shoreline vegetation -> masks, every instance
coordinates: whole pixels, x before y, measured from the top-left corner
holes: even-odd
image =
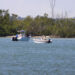
[[[26,32],[26,34],[31,34],[32,37],[36,37],[36,36],[38,37],[43,35],[48,36],[51,38],[74,38],[75,36],[75,18],[49,18],[47,13],[46,13],[42,16],[37,15],[37,16],[33,18],[34,17],[28,16],[24,18],[19,18],[19,16],[15,14],[10,15],[9,11],[7,10],[1,10],[0,8],[0,37],[12,37],[12,35],[15,35],[19,33],[17,31],[21,30],[25,30]]]
[[[42,38],[40,37],[45,38],[43,37],[50,38],[64,38],[64,37],[56,36],[52,36],[54,35],[46,36],[43,35],[39,36],[31,36],[31,38]],[[8,36],[0,37],[1,38],[11,38],[17,35],[11,35],[13,36]],[[66,38],[75,38],[75,37],[65,37]]]

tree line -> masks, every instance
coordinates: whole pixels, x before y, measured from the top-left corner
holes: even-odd
[[[49,35],[63,37],[75,37],[75,19],[71,18],[59,18],[61,19],[57,18],[56,19],[50,18],[49,19],[48,14],[45,13],[43,16],[39,16],[39,15],[34,18],[30,16],[28,16],[21,20],[18,19],[18,15],[14,14],[10,15],[9,12],[9,10],[0,10],[0,36],[9,36],[14,35],[18,33],[17,31],[20,30],[25,30],[26,32],[26,34],[31,34],[33,36],[39,35],[37,36],[42,35]]]

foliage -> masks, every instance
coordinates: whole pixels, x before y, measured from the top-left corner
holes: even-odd
[[[48,14],[45,13],[44,16],[37,16],[34,18],[33,18],[30,16],[28,16],[22,20],[18,20],[18,15],[14,14],[11,15],[11,17],[8,10],[0,10],[0,36],[2,36],[15,35],[16,34],[18,30],[22,30],[22,29],[26,30],[27,34],[36,35],[50,35],[64,37],[75,37],[75,19],[69,18],[60,19],[56,19],[48,18]]]

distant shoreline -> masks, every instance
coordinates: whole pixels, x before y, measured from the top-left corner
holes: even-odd
[[[75,38],[75,37],[63,37],[50,35],[51,36],[45,36],[48,38]],[[13,35],[11,36],[4,36],[0,37],[1,38],[11,38],[16,36],[17,35]],[[30,36],[33,38],[37,38],[46,37],[43,35],[39,36]]]

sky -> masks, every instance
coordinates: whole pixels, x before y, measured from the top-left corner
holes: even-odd
[[[19,16],[24,17],[28,16],[37,17],[35,16],[39,15],[43,16],[45,12],[46,13],[47,13],[50,18],[51,16],[51,12],[50,1],[48,0],[0,0],[0,9],[10,10],[9,11],[9,13],[12,14],[13,13],[18,15]],[[60,16],[58,17],[63,16],[67,15],[67,17],[75,17],[75,0],[56,0],[55,5],[54,11],[54,15],[55,17]]]

